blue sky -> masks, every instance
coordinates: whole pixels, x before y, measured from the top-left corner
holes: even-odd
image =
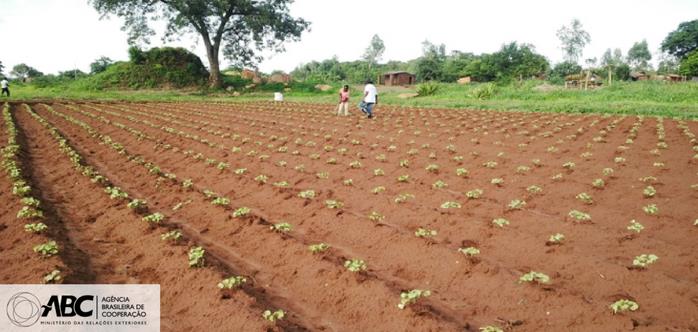
[[[312,22],[311,31],[304,34],[301,42],[289,44],[285,53],[269,55],[260,65],[260,69],[267,72],[277,69],[289,71],[301,63],[329,58],[336,55],[341,61],[358,59],[374,34],[378,34],[385,42],[386,50],[382,60],[408,60],[421,55],[421,42],[427,39],[435,43],[445,43],[448,51],[457,50],[478,53],[495,51],[505,42],[515,41],[535,44],[537,51],[553,62],[559,62],[562,57],[555,31],[575,18],[580,19],[584,27],[591,34],[592,41],[585,49],[584,58],[600,57],[606,48],[622,48],[624,55],[634,42],[647,39],[651,51],[656,54],[662,39],[684,21],[698,19],[698,0],[669,0],[661,1],[639,0],[589,0],[585,1],[549,0],[516,1],[506,0],[473,1],[467,0],[433,0],[429,1],[367,0],[340,1],[336,0],[298,0],[291,5],[292,14]],[[46,73],[76,68],[87,71],[90,63],[100,56],[106,56],[116,60],[127,60],[126,34],[120,30],[122,20],[115,17],[103,21],[86,0],[0,0],[0,46],[0,60],[8,69],[19,63],[26,63]],[[205,52],[196,38],[185,38],[174,44],[195,51],[206,64]],[[162,45],[157,37],[151,45]]]

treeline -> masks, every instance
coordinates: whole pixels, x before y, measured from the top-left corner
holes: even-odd
[[[534,45],[513,42],[503,45],[497,52],[480,54],[452,50],[448,55],[444,44],[437,45],[425,40],[422,54],[419,58],[406,61],[390,61],[384,64],[376,64],[376,55],[380,56],[385,48],[379,37],[374,36],[362,60],[341,62],[334,58],[321,61],[313,61],[299,66],[290,73],[295,79],[322,83],[339,82],[360,83],[368,78],[376,79],[381,73],[392,71],[406,71],[416,74],[418,81],[453,82],[464,76],[479,82],[508,82],[515,80],[534,78],[545,79],[555,83],[561,83],[566,75],[579,74],[585,70],[602,77],[606,77],[610,71],[614,80],[630,80],[632,71],[658,75],[677,74],[688,76],[698,76],[698,20],[681,23],[677,29],[669,34],[661,44],[661,52],[657,68],[651,66],[652,55],[646,40],[635,42],[625,55],[620,49],[608,49],[599,57],[580,59],[584,47],[591,39],[578,20],[574,20],[567,26],[563,26],[557,33],[564,55],[564,61],[553,65],[546,57],[536,52]]]

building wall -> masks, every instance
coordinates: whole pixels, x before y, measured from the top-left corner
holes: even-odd
[[[414,75],[409,74],[405,73],[392,75],[382,75],[382,83],[389,86],[392,85],[410,85],[415,83],[415,79]]]

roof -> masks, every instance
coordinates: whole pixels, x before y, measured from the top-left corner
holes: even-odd
[[[392,71],[390,72],[384,72],[383,75],[402,74],[414,75],[414,74],[404,71]]]

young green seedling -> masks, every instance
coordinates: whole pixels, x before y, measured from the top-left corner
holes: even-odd
[[[526,203],[524,200],[514,199],[507,206],[509,210],[519,210],[525,207]]]
[[[472,257],[477,255],[480,254],[480,250],[474,247],[466,247],[464,248],[459,248],[458,251],[469,257]]]
[[[40,233],[44,231],[48,228],[45,224],[41,223],[33,223],[24,225],[25,232],[36,233]]]
[[[653,254],[641,254],[643,255],[636,256],[634,260],[633,261],[633,266],[639,268],[646,268],[648,265],[652,264],[657,261],[659,257]]]
[[[397,306],[400,310],[405,309],[405,307],[416,302],[419,298],[423,297],[427,297],[431,295],[431,291],[427,290],[414,289],[407,292],[402,292],[400,295],[400,302]]]
[[[639,309],[639,305],[635,302],[631,300],[625,299],[620,299],[609,306],[609,308],[614,312],[612,313],[616,314],[620,312],[631,311],[635,311]]]
[[[380,222],[384,220],[386,218],[383,215],[375,211],[373,211],[369,214],[368,219],[374,222]]]
[[[415,235],[416,237],[425,238],[433,237],[437,235],[437,231],[435,230],[431,230],[423,228],[418,228],[416,232],[415,230]]]
[[[233,217],[237,218],[241,218],[247,216],[251,211],[251,209],[247,207],[240,207],[233,212]]]
[[[192,267],[203,267],[205,262],[204,261],[205,250],[202,247],[199,246],[191,248],[188,254],[189,262],[189,266]]]
[[[656,191],[654,187],[650,185],[651,186],[647,186],[643,191],[643,193],[644,197],[649,198],[653,197],[656,195]]]
[[[523,275],[519,278],[519,283],[528,282],[536,282],[540,284],[546,284],[550,282],[550,277],[546,274],[534,271],[529,272]]]
[[[358,272],[366,270],[367,267],[364,261],[359,259],[350,259],[352,260],[347,260],[344,265],[349,271],[354,272]]]
[[[593,201],[592,196],[584,192],[583,192],[579,194],[575,197],[586,204],[593,204]]]
[[[659,210],[656,204],[650,204],[648,205],[643,207],[643,211],[647,214],[650,215],[654,215],[658,214]]]
[[[492,223],[496,226],[502,228],[505,226],[510,224],[510,223],[507,219],[501,218],[497,218],[492,221]]]
[[[151,225],[160,224],[164,219],[164,215],[158,212],[151,214],[142,218],[143,221],[147,222]]]
[[[629,226],[626,228],[629,230],[639,233],[644,229],[644,226],[635,220],[631,220]]]
[[[588,214],[577,210],[573,210],[568,213],[569,217],[578,222],[590,221],[592,217]]]
[[[229,289],[238,288],[240,287],[247,282],[246,278],[242,276],[231,276],[231,277],[224,279],[220,282],[217,285],[218,288],[223,289]]]
[[[315,194],[316,195],[314,190],[304,190],[306,191],[302,191],[297,195],[301,198],[307,199],[311,199],[315,198]]]
[[[169,241],[177,242],[180,238],[181,240],[182,235],[181,231],[177,230],[174,230],[167,232],[160,235],[161,239],[161,240],[166,241],[171,240]]]
[[[280,223],[277,223],[271,226],[270,227],[271,230],[281,233],[287,233],[291,231],[292,229],[292,225],[288,223],[284,222]]]
[[[490,325],[488,325],[480,328],[478,329],[482,332],[504,332],[503,329],[500,328],[496,326]]]
[[[465,193],[466,197],[469,199],[477,199],[481,197],[483,195],[484,191],[481,189],[474,189]]]
[[[267,310],[264,311],[262,317],[266,320],[270,321],[271,322],[275,322],[278,320],[283,320],[285,316],[285,312],[280,309],[275,311]]]
[[[461,204],[457,202],[452,201],[448,201],[443,203],[442,203],[440,207],[443,209],[448,209],[461,208]]]
[[[58,283],[62,280],[61,271],[59,270],[54,270],[44,276],[43,279],[44,283],[48,284],[51,283]]]
[[[33,247],[33,251],[37,253],[40,253],[44,258],[52,256],[58,254],[59,250],[59,248],[56,242],[56,241],[51,240],[47,242]]]
[[[550,236],[548,242],[550,244],[562,244],[562,242],[565,238],[565,236],[564,235],[560,233],[557,233]]]
[[[309,250],[314,254],[320,253],[325,251],[329,249],[329,245],[328,245],[324,243],[319,243],[317,244],[313,244],[309,245]]]

